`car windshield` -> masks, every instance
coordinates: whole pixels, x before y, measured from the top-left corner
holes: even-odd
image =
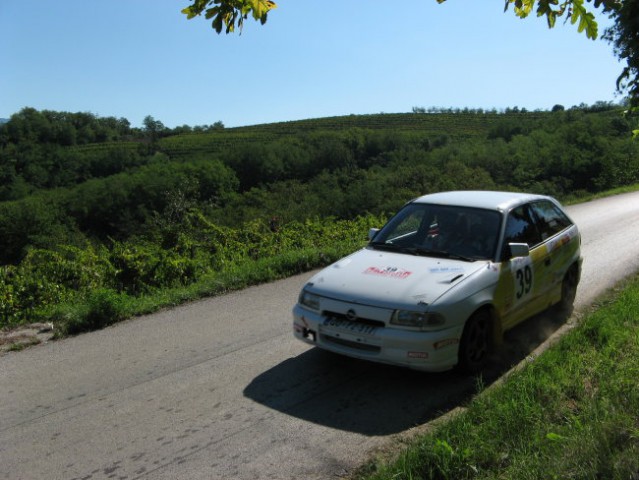
[[[401,253],[459,259],[470,261],[494,258],[500,225],[501,215],[496,211],[467,207],[412,203],[407,205],[401,210],[378,232],[370,243],[371,248],[396,251]]]

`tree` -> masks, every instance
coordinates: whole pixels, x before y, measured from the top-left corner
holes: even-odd
[[[204,13],[206,20],[212,20],[212,26],[219,35],[224,27],[227,34],[235,31],[235,28],[242,29],[244,20],[247,19],[249,14],[256,20],[259,20],[263,25],[266,21],[268,12],[276,7],[276,2],[269,0],[192,0],[193,4],[181,10],[189,20]]]
[[[143,120],[144,129],[147,134],[150,138],[151,142],[155,142],[158,138],[161,133],[165,130],[164,124],[160,121],[154,119],[151,115],[147,115]]]
[[[613,44],[617,57],[626,61],[627,66],[623,70],[617,81],[617,89],[622,92],[627,90],[629,94],[631,107],[635,108],[639,107],[639,0],[624,0],[617,11],[615,17],[615,22],[613,26],[605,32],[604,38]]]
[[[515,14],[521,18],[526,18],[536,8],[536,13],[539,18],[545,15],[549,28],[553,28],[558,18],[566,15],[566,21],[570,20],[571,24],[578,24],[578,32],[585,32],[587,37],[594,40],[598,37],[598,26],[593,13],[586,8],[583,0],[505,0],[505,11],[509,9],[510,5],[513,5]],[[603,14],[614,14],[622,6],[622,0],[587,0],[585,2],[594,4],[595,9],[601,8]],[[446,0],[437,0],[440,4]]]

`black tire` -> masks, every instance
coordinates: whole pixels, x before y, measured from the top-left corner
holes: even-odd
[[[556,306],[557,311],[563,314],[571,314],[573,309],[574,300],[575,300],[578,282],[579,280],[577,267],[573,265],[566,273],[562,281],[561,292],[561,299]]]
[[[458,367],[462,372],[469,373],[476,373],[481,371],[485,366],[492,351],[492,323],[490,313],[484,309],[473,314],[466,323],[461,339],[458,357]]]

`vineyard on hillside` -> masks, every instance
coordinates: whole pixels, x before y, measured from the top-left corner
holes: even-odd
[[[446,137],[453,139],[465,139],[485,137],[497,125],[505,121],[515,120],[523,128],[530,128],[551,114],[547,112],[538,112],[520,113],[507,114],[491,113],[386,114],[354,115],[303,120],[225,129],[209,133],[193,133],[170,136],[160,140],[158,146],[170,156],[180,157],[198,153],[213,153],[251,143],[266,143],[286,137],[293,137],[320,132],[346,132],[350,130],[367,130],[399,133],[407,136],[414,135],[431,138]]]

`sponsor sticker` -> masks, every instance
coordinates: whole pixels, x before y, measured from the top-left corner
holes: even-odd
[[[381,277],[400,279],[405,279],[413,273],[409,271],[395,267],[379,267],[371,266],[366,269],[362,274],[368,275],[383,276]]]
[[[465,272],[463,267],[453,266],[451,267],[445,266],[441,267],[434,267],[429,269],[429,272],[433,274],[440,274],[457,273],[461,273]]]
[[[571,239],[571,236],[568,232],[557,239],[552,241],[548,246],[548,252],[551,252],[559,248],[560,248],[569,243]]]

